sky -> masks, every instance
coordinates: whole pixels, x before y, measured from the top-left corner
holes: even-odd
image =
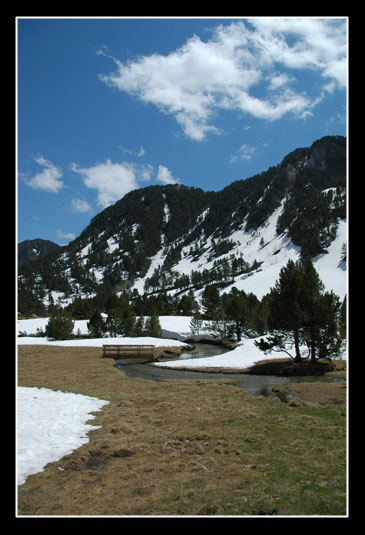
[[[178,184],[210,191],[219,191],[236,180],[248,178],[280,163],[286,154],[299,147],[307,147],[325,135],[347,135],[347,19],[306,17],[206,18],[19,18],[17,22],[17,241],[40,238],[65,245],[78,236],[94,216],[132,190],[152,185]]]

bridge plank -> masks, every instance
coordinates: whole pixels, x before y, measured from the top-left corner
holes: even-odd
[[[109,344],[105,344],[103,347],[103,357],[112,356],[110,357],[125,358],[137,358],[139,357],[144,358],[148,357],[152,358],[154,355],[154,345],[131,345]]]

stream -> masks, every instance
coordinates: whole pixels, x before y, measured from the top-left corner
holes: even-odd
[[[273,386],[297,381],[303,378],[262,375],[254,375],[231,373],[222,373],[190,371],[178,369],[167,369],[162,367],[154,366],[138,362],[132,359],[120,359],[115,361],[117,369],[121,370],[129,377],[139,378],[156,381],[180,379],[188,380],[201,379],[212,380],[217,379],[219,380],[226,379],[234,381],[238,387],[247,391],[253,396],[257,396],[262,395],[268,397],[277,396],[272,391]],[[200,343],[196,345],[196,352],[183,352],[179,357],[168,359],[173,360],[191,359],[214,356],[227,352],[228,350],[220,346]]]

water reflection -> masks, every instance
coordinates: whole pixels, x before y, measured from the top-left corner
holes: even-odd
[[[230,350],[218,345],[200,343],[195,346],[195,349],[192,351],[184,351],[177,359],[180,360],[200,358],[217,356],[228,352]]]

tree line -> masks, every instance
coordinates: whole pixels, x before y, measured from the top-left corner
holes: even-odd
[[[328,358],[341,352],[346,336],[346,297],[342,302],[336,294],[324,290],[324,286],[310,259],[295,261],[290,260],[281,270],[278,279],[268,294],[260,300],[254,294],[245,292],[234,287],[230,292],[219,294],[218,285],[212,284],[206,286],[201,296],[201,304],[196,300],[192,291],[183,296],[169,296],[166,292],[155,295],[140,295],[135,291],[122,293],[119,297],[114,294],[100,294],[91,299],[77,299],[66,309],[54,308],[44,334],[53,339],[73,338],[74,318],[88,318],[89,337],[144,336],[162,337],[159,315],[185,315],[192,316],[190,327],[192,334],[198,334],[204,329],[214,333],[223,340],[239,341],[244,337],[253,337],[266,336],[255,343],[262,352],[276,351],[284,353],[297,362],[309,357],[313,363],[320,358]]]

